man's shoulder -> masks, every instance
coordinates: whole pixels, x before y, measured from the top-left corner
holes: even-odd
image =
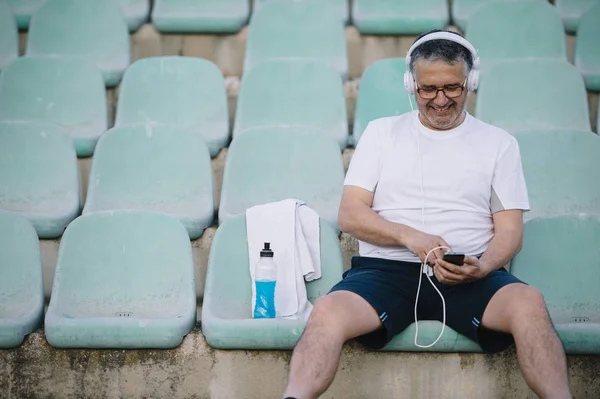
[[[484,135],[487,140],[491,138],[495,139],[499,142],[512,143],[510,142],[516,141],[515,137],[504,129],[480,120],[473,116],[471,116],[471,128],[479,134]]]
[[[400,115],[392,116],[381,117],[370,121],[368,127],[372,129],[382,135],[386,135],[392,132],[399,131],[405,131],[411,122],[411,116],[412,112],[408,112]]]

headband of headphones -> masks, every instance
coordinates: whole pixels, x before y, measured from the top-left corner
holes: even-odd
[[[424,43],[429,41],[442,39],[451,41],[459,44],[469,50],[473,58],[473,65],[467,78],[466,88],[470,91],[474,91],[477,89],[479,81],[479,58],[476,50],[471,43],[461,36],[457,34],[441,31],[443,32],[435,32],[424,36],[415,42],[409,49],[405,58],[406,66],[404,77],[404,86],[409,94],[414,94],[416,90],[415,78],[410,70],[410,65],[412,52],[419,46]]]

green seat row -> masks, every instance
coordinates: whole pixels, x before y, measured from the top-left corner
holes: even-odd
[[[0,121],[29,121],[55,124],[68,132],[73,138],[78,155],[83,157],[92,155],[96,143],[101,134],[107,129],[107,106],[105,86],[101,73],[91,64],[81,59],[38,57],[20,57],[7,66],[0,76]]]
[[[141,24],[147,20],[150,9],[150,0],[111,0],[119,7],[128,26],[130,31],[134,31],[138,29]],[[17,20],[19,29],[28,29],[31,18],[37,11],[47,0],[7,0],[10,2]]]
[[[152,14],[152,22],[160,32],[199,32],[232,33],[239,31],[247,22],[249,15],[250,7],[249,0],[156,0],[154,6]]]
[[[19,346],[27,335],[38,328],[43,318],[44,306],[42,263],[40,248],[36,232],[32,225],[24,218],[16,214],[0,211],[0,349],[12,348]]]
[[[0,72],[11,62],[19,56],[19,41],[17,27],[15,19],[9,3],[5,0],[0,0]]]
[[[96,66],[102,73],[106,86],[113,87],[118,84],[124,71],[130,63],[130,41],[128,27],[121,11],[115,2],[111,1],[83,0],[46,0],[31,18],[28,35],[26,55],[73,58],[82,58]]]
[[[267,2],[254,12],[250,22],[244,60],[244,74],[248,73],[254,67],[265,61],[278,60],[311,60],[325,63],[332,67],[346,80],[348,73],[348,65],[346,39],[343,25],[333,7],[323,7],[323,0],[284,1],[277,0]]]
[[[353,23],[362,34],[413,35],[417,35],[433,29],[442,29],[448,25],[449,17],[448,2],[444,0],[421,0],[417,1],[409,0],[354,0],[352,10]]]
[[[582,17],[588,12],[588,10],[599,2],[598,0],[555,0],[554,3],[562,18],[566,31],[573,33],[577,32],[578,27]]]
[[[215,64],[207,60],[190,57],[155,57],[138,60],[126,70],[120,88],[115,120],[115,127],[146,125],[166,126],[193,130],[204,139],[213,157],[229,143],[229,115],[225,85],[222,73]]]
[[[12,122],[1,122],[0,127],[0,187],[0,210],[16,213],[27,218],[33,224],[40,238],[55,238],[60,236],[66,227],[80,212],[80,197],[78,168],[74,145],[69,135],[56,125],[47,124]]]
[[[117,127],[110,130],[99,140],[90,172],[86,201],[83,214],[124,209],[136,209],[166,213],[179,220],[187,229],[191,239],[199,238],[205,229],[212,224],[214,212],[212,170],[208,148],[200,136],[193,131],[162,126]]]
[[[596,92],[600,91],[600,47],[597,40],[600,36],[600,1],[597,4],[587,10],[581,19],[577,32],[574,54],[575,58],[574,61],[576,66],[583,76],[587,89]]]
[[[344,85],[338,73],[328,65],[313,61],[278,60],[262,62],[243,76],[238,97],[233,135],[234,139],[246,131],[258,128],[281,127],[302,127],[318,130],[322,130],[322,134],[329,136],[339,144],[341,150],[347,146],[348,136],[348,120]]]
[[[171,348],[178,346],[196,323],[196,301],[194,267],[191,244],[188,233],[181,223],[165,214],[143,211],[122,210],[112,212],[101,212],[82,216],[70,224],[61,240],[50,302],[45,316],[44,327],[45,336],[50,345],[60,348]]]

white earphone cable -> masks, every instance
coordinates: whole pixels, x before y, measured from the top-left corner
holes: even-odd
[[[445,300],[442,294],[432,281],[430,277],[433,273],[433,271],[427,263],[428,258],[432,252],[438,249],[445,249],[449,250],[451,249],[443,245],[430,250],[426,255],[425,259],[421,265],[421,269],[419,275],[419,279],[415,301],[414,311],[415,327],[416,328],[414,342],[415,346],[422,348],[429,348],[435,345],[441,338],[445,330],[446,318],[446,311]],[[442,328],[437,338],[430,345],[420,345],[418,342],[418,338],[419,328],[417,311],[418,307],[418,303],[423,274],[425,274],[430,283],[434,288],[440,297],[442,302],[442,309],[443,313],[442,320]],[[420,145],[420,132],[417,131],[417,137],[418,153],[420,165],[420,177],[421,199],[421,213],[422,229],[425,233],[425,219],[424,212],[425,204],[423,163]],[[409,103],[412,111],[414,111],[410,94],[408,94]]]

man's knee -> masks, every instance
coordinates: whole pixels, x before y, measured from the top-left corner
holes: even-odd
[[[544,298],[542,293],[537,288],[522,284],[517,284],[514,288],[511,301],[509,314],[511,319],[511,326],[515,327],[533,322],[548,322],[549,318]]]

